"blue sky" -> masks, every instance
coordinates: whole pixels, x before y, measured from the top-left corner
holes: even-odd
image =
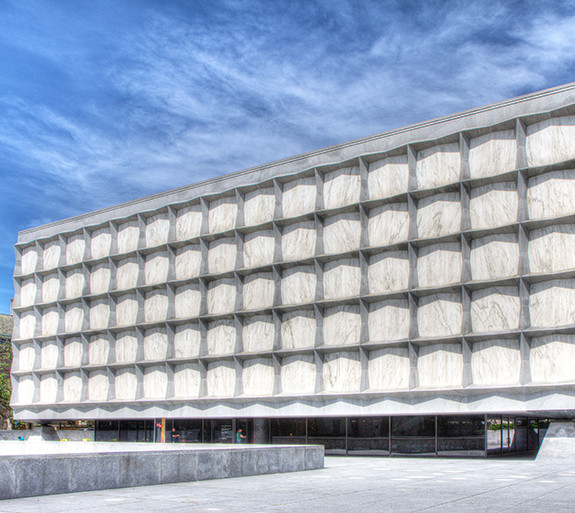
[[[9,313],[17,231],[240,169],[569,82],[575,81],[575,1],[415,1],[271,0],[261,1],[91,0],[0,0],[0,313]]]

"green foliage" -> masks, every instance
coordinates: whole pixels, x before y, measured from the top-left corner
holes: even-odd
[[[5,407],[10,411],[11,411],[9,406],[11,394],[10,370],[12,361],[12,350],[10,338],[0,337],[0,404]]]

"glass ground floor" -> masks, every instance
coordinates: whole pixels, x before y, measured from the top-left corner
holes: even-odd
[[[538,450],[548,424],[546,419],[504,415],[423,415],[417,416],[314,417],[296,418],[154,419],[95,421],[95,441],[104,441],[190,443],[233,443],[239,438],[244,443],[296,444],[323,444],[327,455],[393,456],[398,455],[442,456],[480,456],[514,454]]]

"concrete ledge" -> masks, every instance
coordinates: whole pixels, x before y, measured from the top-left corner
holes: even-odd
[[[204,480],[319,469],[324,467],[324,446],[224,445],[212,446],[189,444],[157,444],[76,442],[0,442],[0,499],[4,499],[128,487]]]

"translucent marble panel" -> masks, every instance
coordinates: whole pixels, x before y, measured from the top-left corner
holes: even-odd
[[[74,304],[66,305],[65,318],[65,332],[72,332],[81,331],[83,326],[84,318],[84,312],[82,304],[78,303]]]
[[[313,257],[315,253],[317,234],[316,235],[315,225],[313,221],[296,223],[290,225],[283,228],[281,241],[282,255],[283,261],[291,261]]]
[[[65,292],[66,298],[72,298],[81,296],[83,292],[85,281],[84,273],[81,269],[77,269],[66,273],[65,282]]]
[[[408,289],[409,281],[410,265],[407,251],[391,251],[378,254],[370,257],[368,270],[369,292],[373,294],[390,292]]]
[[[139,270],[138,261],[135,256],[118,261],[117,268],[117,273],[116,286],[118,290],[122,290],[136,287],[138,282]]]
[[[396,203],[392,204],[388,204],[369,210],[368,232],[369,246],[383,246],[407,240],[409,231],[409,216],[406,203]]]
[[[175,305],[175,317],[179,319],[193,317],[200,314],[201,300],[201,293],[198,284],[191,284],[175,288],[175,297],[174,301]]]
[[[121,369],[116,371],[115,380],[115,398],[121,400],[135,400],[136,398],[138,384],[138,380],[134,369]]]
[[[230,361],[222,361],[220,362],[212,362],[208,364],[206,381],[207,385],[207,395],[213,397],[233,397],[234,395],[236,382],[236,371],[234,363]]]
[[[31,279],[27,280],[22,280],[20,287],[20,306],[28,306],[34,304],[36,296],[37,287],[36,286],[35,279]]]
[[[190,358],[199,356],[200,352],[201,334],[199,327],[197,323],[190,323],[188,324],[176,327],[174,335],[174,350],[176,358]]]
[[[186,364],[176,365],[174,371],[174,393],[177,398],[195,398],[199,396],[201,377],[199,367],[197,363],[188,363]]]
[[[518,340],[509,340],[494,340],[475,342],[472,347],[472,373],[474,385],[500,385],[519,384],[520,375],[521,359]]]
[[[55,301],[58,299],[60,287],[60,282],[58,274],[50,274],[43,277],[42,290],[42,302],[50,302]]]
[[[117,245],[118,253],[126,253],[137,249],[140,235],[140,229],[136,220],[127,222],[118,225],[117,230]]]
[[[274,346],[275,329],[273,319],[271,315],[256,315],[256,316],[244,318],[242,335],[243,339],[243,348],[244,352],[250,352],[271,351]]]
[[[94,336],[90,338],[88,349],[89,347],[89,364],[94,365],[104,365],[108,363],[108,360],[110,348],[110,341],[104,336]]]
[[[210,273],[222,273],[232,271],[235,267],[237,254],[237,250],[234,238],[223,238],[209,243],[208,258],[208,269]]]
[[[233,229],[236,225],[237,209],[237,205],[235,201],[235,197],[226,197],[210,202],[209,207],[208,224],[210,233],[217,233]]]
[[[389,299],[382,301],[370,304],[368,318],[369,341],[386,341],[407,339],[409,337],[410,319],[410,313],[407,299]]]
[[[166,320],[168,316],[169,299],[165,290],[156,290],[145,293],[144,310],[144,317],[146,322],[153,322]]]
[[[571,334],[558,334],[542,337],[531,338],[530,363],[532,381],[536,383],[548,383],[575,382],[575,367],[572,362],[575,361],[575,336]]]
[[[23,377],[18,378],[18,382],[16,391],[17,395],[17,404],[32,404],[34,399],[35,387],[33,378]]]
[[[43,341],[41,345],[40,354],[41,368],[46,369],[53,369],[58,366],[59,354],[59,345],[55,339],[52,339]]]
[[[459,293],[442,293],[419,298],[418,310],[417,314],[419,334],[420,337],[435,337],[455,335],[461,333],[462,319],[463,310]]]
[[[199,236],[201,232],[202,220],[201,204],[197,204],[178,209],[176,216],[176,236],[177,240],[187,240]]]
[[[107,373],[104,371],[94,371],[89,373],[88,382],[88,399],[92,401],[105,401],[108,399],[109,387],[109,379]],[[118,396],[118,383],[116,383],[116,396]]]
[[[526,150],[528,165],[533,166],[545,165],[575,158],[575,116],[564,116],[535,123],[527,126]]]
[[[350,259],[343,259],[331,262],[327,262],[324,266],[323,284],[324,286],[324,297],[327,299],[333,299],[358,296],[360,294],[361,278],[361,269],[359,265],[359,259],[354,258]]]
[[[82,342],[80,338],[70,338],[65,340],[64,345],[64,365],[67,367],[74,367],[82,365],[83,351],[83,346]]]
[[[112,239],[110,230],[108,227],[96,230],[91,233],[90,248],[91,258],[100,258],[105,257],[111,254],[111,245]]]
[[[89,323],[90,329],[103,329],[108,327],[109,320],[110,314],[110,307],[109,303],[107,299],[92,301],[90,305],[89,316]]]
[[[474,332],[498,332],[508,330],[518,329],[519,325],[520,311],[520,301],[518,291],[516,287],[495,287],[481,290],[472,291],[471,313],[472,327]]]
[[[337,307],[327,308],[324,311],[323,325],[324,345],[347,345],[359,343],[361,335],[361,318],[358,305],[342,305]]]
[[[57,398],[58,387],[58,383],[56,377],[52,375],[43,375],[40,380],[40,402],[45,403],[55,403]]]
[[[34,368],[36,357],[35,346],[31,343],[22,344],[15,348],[14,355],[14,361],[18,360],[18,366],[13,368],[14,370],[25,371],[31,370]]]
[[[317,276],[313,266],[298,266],[292,268],[283,270],[281,284],[281,293],[282,303],[287,305],[292,304],[296,304],[310,302],[314,301],[317,281]]]
[[[235,352],[236,344],[236,327],[233,320],[224,319],[219,321],[212,322],[208,324],[207,341],[208,354],[213,355],[233,354]]]
[[[146,256],[145,261],[144,276],[146,284],[155,284],[167,281],[169,268],[169,260],[167,252],[162,251],[160,252],[155,252]]]
[[[407,389],[409,385],[410,363],[408,349],[403,347],[392,347],[379,350],[370,351],[368,368],[369,372],[369,388],[375,390],[390,390]]]
[[[358,167],[348,167],[325,173],[323,179],[323,192],[324,208],[329,209],[343,206],[358,202],[360,198],[361,182]]]
[[[145,398],[154,399],[162,399],[166,397],[168,382],[168,378],[165,366],[154,366],[145,368],[143,378],[143,392]]]
[[[425,198],[418,201],[417,218],[417,232],[419,238],[429,238],[438,237],[458,232],[461,225],[461,206],[458,193],[444,193]]]
[[[116,324],[119,326],[134,324],[137,322],[138,310],[138,302],[135,294],[128,294],[118,297],[116,305]]]
[[[45,243],[43,253],[43,269],[51,269],[57,267],[59,263],[61,255],[61,249],[59,240],[53,240]]]
[[[516,222],[518,218],[518,197],[516,189],[516,184],[512,182],[504,182],[500,183],[495,183],[484,186],[471,189],[470,208],[470,217],[472,229],[481,229],[492,228],[509,224]]]
[[[471,178],[480,178],[492,176],[504,173],[515,169],[517,152],[516,145],[515,134],[513,130],[508,130],[504,131],[492,132],[481,136],[470,139],[469,160],[469,170]]]
[[[243,308],[246,310],[252,310],[268,308],[273,306],[275,289],[275,284],[273,275],[270,271],[269,273],[258,273],[251,275],[245,277],[243,287]]]
[[[178,249],[175,258],[175,270],[177,279],[186,279],[195,277],[200,275],[202,258],[199,245],[195,245]]]
[[[31,246],[23,249],[22,251],[21,264],[21,274],[28,274],[36,271],[37,267],[38,257],[38,253],[35,246]]]
[[[531,285],[529,301],[529,307],[531,323],[532,327],[550,327],[574,324],[575,316],[575,280],[554,280],[546,282],[540,283],[535,283]]]
[[[361,225],[358,213],[342,213],[325,219],[324,224],[323,238],[324,246],[324,253],[329,254],[357,250],[359,249],[361,236]]]
[[[458,143],[450,143],[435,146],[425,150],[417,152],[416,174],[417,176],[417,187],[420,189],[432,188],[451,183],[458,182],[460,175],[460,157]]]
[[[422,288],[434,287],[457,283],[461,282],[462,264],[462,257],[460,249],[460,244],[456,242],[449,242],[418,248],[417,268],[418,286]]]
[[[316,367],[313,355],[296,355],[282,358],[281,367],[281,380],[282,394],[291,395],[312,394],[315,392],[316,378]]]
[[[169,234],[169,219],[167,213],[162,213],[147,218],[146,221],[145,233],[146,241],[146,246],[149,247],[156,246],[167,243]]]
[[[273,188],[268,188],[264,189],[260,189],[255,191],[251,191],[245,194],[243,210],[244,218],[244,224],[247,226],[256,225],[273,220],[275,207],[275,196]]]
[[[575,203],[573,199],[575,196],[575,170],[568,170],[566,171],[556,171],[533,177],[528,180],[528,194],[527,198],[529,215],[529,219],[545,219],[575,214]]]
[[[152,328],[144,332],[144,360],[165,360],[168,355],[168,337],[163,328]]]
[[[81,376],[79,372],[70,372],[65,374],[64,373],[63,384],[63,395],[64,401],[69,402],[80,402],[82,393],[82,380]]]
[[[306,310],[298,312],[290,312],[282,315],[281,332],[281,347],[285,349],[307,348],[311,348],[315,346],[316,330],[317,326],[314,312]]]
[[[400,156],[389,157],[381,159],[369,164],[368,182],[369,196],[370,199],[376,199],[388,197],[407,192],[408,188],[409,172],[407,161],[407,155],[398,155]]]
[[[66,264],[74,264],[82,261],[83,260],[86,247],[86,242],[83,234],[77,234],[67,238],[66,245]]]
[[[90,278],[90,294],[98,294],[110,291],[110,286],[111,272],[109,267],[107,263],[103,264],[99,264],[95,266],[91,267]]]
[[[243,365],[242,376],[243,394],[249,396],[254,396],[273,395],[275,373],[272,358],[253,358],[255,359],[244,360]]]
[[[15,320],[18,324],[19,328],[19,337],[17,338],[24,339],[31,338],[34,336],[36,327],[36,318],[34,313],[20,314],[19,320]]]
[[[53,307],[51,308],[47,308],[42,310],[41,326],[42,326],[42,336],[51,335],[55,335],[58,331],[59,317],[59,313],[57,308]]]
[[[257,267],[271,264],[274,258],[275,244],[275,240],[272,230],[260,231],[248,234],[245,235],[243,247],[243,266],[247,268],[252,267]]]
[[[120,363],[131,363],[137,361],[138,347],[138,340],[135,331],[125,331],[117,334],[115,349],[116,361]]]
[[[282,201],[282,215],[284,218],[293,217],[315,211],[317,193],[315,179],[312,175],[312,177],[300,178],[290,182],[283,184]]]
[[[348,351],[331,353],[326,354],[324,358],[323,371],[323,377],[324,391],[328,393],[347,392],[359,392],[361,383],[361,365],[359,353]]]
[[[575,226],[571,225],[561,225],[532,230],[529,236],[529,260],[530,272],[535,273],[550,273],[563,271],[575,268]]]
[[[419,387],[426,388],[461,387],[463,376],[463,362],[462,349],[459,344],[435,344],[428,346],[423,346],[419,348],[418,359],[417,363],[419,382]]]
[[[478,281],[497,279],[517,275],[519,262],[519,248],[516,234],[498,234],[472,240],[470,260],[472,279]]]
[[[208,313],[213,314],[217,314],[233,312],[235,310],[236,296],[236,291],[235,280],[232,278],[227,278],[210,282],[208,285],[207,297]]]

